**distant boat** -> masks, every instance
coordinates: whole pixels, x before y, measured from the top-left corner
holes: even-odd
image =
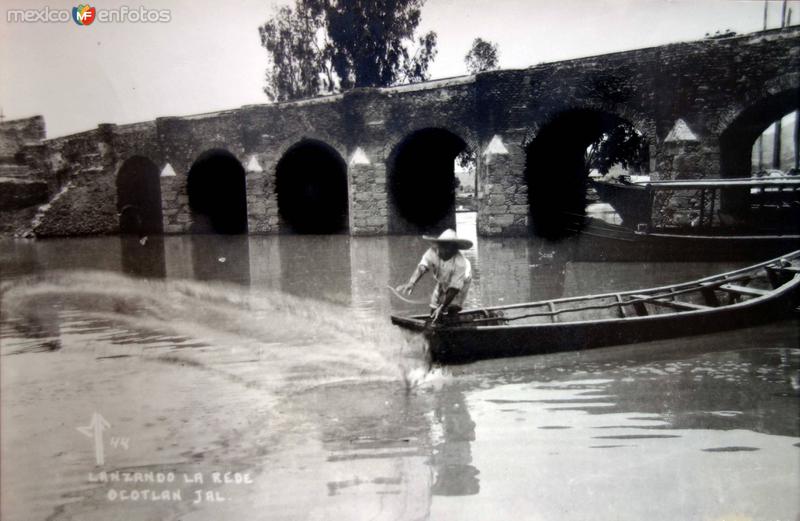
[[[590,181],[600,198],[611,205],[622,220],[622,226],[603,225],[597,221],[588,220],[589,225],[582,230],[585,234],[615,241],[625,241],[658,250],[689,248],[711,251],[728,248],[738,252],[762,252],[761,247],[776,253],[796,248],[800,243],[800,176],[780,176],[759,178],[662,181],[635,183],[612,181]],[[657,201],[671,197],[685,199],[669,216],[654,207]]]
[[[391,316],[392,323],[402,328],[424,335],[428,341],[431,360],[440,363],[462,363],[480,359],[527,355],[564,350],[577,350],[692,335],[739,328],[764,323],[790,315],[800,303],[800,250],[745,268],[689,282],[654,288],[465,310],[447,322],[432,325],[427,315]]]
[[[640,223],[649,222],[652,204],[649,191],[646,183],[636,183],[625,181],[606,181],[590,179],[589,184],[597,193],[600,199],[611,205],[620,217],[625,225],[633,227]]]
[[[776,213],[797,215],[800,210],[800,176],[771,176],[763,177],[720,179],[704,179],[634,182],[619,180],[604,181],[590,179],[589,183],[597,192],[600,199],[610,204],[621,217],[624,225],[634,228],[644,225],[651,227],[664,226],[653,222],[654,201],[658,195],[682,194],[693,200],[693,207],[680,209],[689,213],[687,224],[695,227],[716,228],[748,227],[757,228],[761,223],[747,221]],[[725,208],[726,199],[735,199],[737,204]],[[767,222],[771,227],[775,222]]]
[[[738,259],[747,260],[776,256],[784,252],[800,248],[800,222],[796,222],[794,230],[788,226],[784,230],[771,233],[740,233],[734,229],[706,230],[687,227],[679,229],[659,231],[641,227],[637,230],[621,225],[612,224],[597,218],[584,218],[582,227],[572,229],[578,234],[575,238],[576,243],[575,258],[610,261],[677,260],[713,259],[730,260]]]

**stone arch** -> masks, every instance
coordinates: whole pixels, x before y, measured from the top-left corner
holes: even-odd
[[[455,228],[455,183],[454,160],[463,151],[469,148],[466,141],[447,129],[436,127],[427,127],[412,132],[394,146],[387,159],[387,187],[389,206],[389,233],[432,233],[439,232],[446,228]]]
[[[525,180],[528,186],[530,221],[533,233],[544,237],[555,238],[566,235],[581,225],[586,205],[587,171],[585,153],[588,147],[603,134],[622,124],[634,129],[647,141],[649,132],[642,132],[628,120],[618,114],[597,109],[583,107],[567,109],[551,116],[546,123],[541,125],[533,138],[525,145]]]
[[[766,95],[752,102],[745,108],[737,112],[731,119],[719,136],[720,158],[720,175],[727,178],[746,177],[751,176],[751,152],[753,144],[760,134],[779,118],[792,111],[800,109],[800,85],[795,84],[780,90],[774,88],[766,89]]]
[[[119,231],[123,234],[135,234],[142,235],[163,233],[163,219],[161,195],[160,175],[159,170],[155,163],[145,156],[135,155],[122,162],[117,172],[116,179],[117,210],[119,218]]]
[[[279,214],[285,226],[291,231],[298,233],[314,233],[325,234],[346,232],[348,228],[349,205],[347,171],[347,166],[343,158],[335,148],[320,140],[304,138],[287,149],[282,155],[275,168],[275,186]]]
[[[331,148],[335,153],[344,158],[346,154],[347,147],[334,135],[330,133],[314,130],[309,130],[301,132],[291,132],[270,143],[270,157],[279,161],[285,154],[302,142],[317,142]],[[273,168],[277,163],[273,161]]]
[[[551,106],[549,110],[543,111],[542,115],[538,120],[527,127],[523,141],[523,147],[527,147],[538,135],[540,130],[566,113],[577,111],[594,112],[600,114],[606,114],[628,123],[645,137],[653,147],[659,141],[656,122],[650,114],[637,105],[626,103],[610,103],[599,100],[581,98],[572,104],[567,103],[563,105]]]
[[[215,148],[202,153],[193,163],[188,173],[187,185],[188,201],[192,216],[192,232],[199,233],[242,234],[248,231],[245,171],[239,159],[227,150],[219,148]]]
[[[760,85],[758,89],[749,91],[731,103],[727,109],[721,113],[716,123],[712,129],[716,136],[720,136],[733,125],[736,120],[746,111],[766,98],[767,98],[785,91],[800,90],[800,73],[796,72],[787,72],[778,76],[771,78]]]
[[[478,153],[480,149],[480,140],[477,128],[472,124],[467,124],[457,119],[448,119],[440,117],[432,117],[430,118],[415,118],[413,125],[404,125],[393,128],[391,132],[382,142],[379,150],[383,159],[387,161],[397,149],[398,145],[415,133],[432,129],[449,133],[457,137],[465,143],[467,149]]]

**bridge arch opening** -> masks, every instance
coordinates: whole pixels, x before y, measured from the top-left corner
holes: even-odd
[[[333,147],[321,141],[306,139],[294,145],[282,156],[276,168],[276,189],[279,212],[285,224],[295,233],[308,234],[330,234],[343,233],[348,230],[349,203],[348,194],[347,167],[343,158]]]
[[[751,175],[758,177],[781,175],[800,175],[800,109],[795,109],[775,121],[762,132],[753,144],[751,154]]]
[[[726,178],[745,178],[753,176],[772,176],[798,173],[798,141],[797,112],[800,107],[800,89],[792,88],[761,99],[741,112],[720,135],[720,175]],[[800,216],[795,192],[773,191],[762,191],[731,187],[721,191],[720,211],[725,220],[739,227],[768,229],[773,233],[797,233]],[[787,129],[783,126],[784,119],[789,124]]]
[[[388,163],[389,229],[390,233],[406,233],[411,234],[440,232],[447,228],[455,228],[455,207],[457,179],[455,172],[457,158],[463,157],[466,164],[469,160],[469,148],[461,138],[449,131],[438,128],[426,128],[415,132],[408,136],[395,147],[390,156]]]
[[[525,176],[528,192],[531,232],[536,235],[551,239],[556,239],[575,233],[583,224],[587,203],[587,180],[590,174],[600,177],[615,177],[625,174],[647,173],[649,169],[649,147],[646,137],[628,121],[614,114],[590,109],[575,109],[560,113],[541,128],[536,137],[526,148]]]
[[[793,168],[797,168],[797,142],[798,136],[796,114],[800,107],[800,89],[789,89],[760,100],[742,111],[720,135],[720,164],[722,177],[731,178],[749,177],[759,171],[780,170],[787,172]],[[773,137],[779,126],[781,133],[790,137],[789,143],[783,142],[782,146],[777,146],[792,157],[774,158],[776,142]],[[792,113],[796,116],[790,119],[795,128],[787,128],[776,123]],[[769,148],[765,151],[765,141]]]
[[[238,159],[228,151],[221,149],[212,149],[200,155],[189,170],[187,185],[188,198],[193,219],[192,232],[199,233],[239,234],[247,232],[247,209],[245,171]]]
[[[118,172],[116,178],[117,208],[119,219],[120,234],[136,234],[141,235],[160,234],[163,230],[160,177],[159,168],[149,159],[142,156],[134,156],[123,162]]]

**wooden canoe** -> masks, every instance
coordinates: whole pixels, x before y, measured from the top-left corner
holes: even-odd
[[[391,316],[392,322],[399,327],[425,335],[432,360],[437,363],[464,363],[480,359],[527,355],[564,350],[576,350],[633,343],[727,330],[760,324],[789,316],[800,303],[800,250],[763,263],[681,284],[638,290],[465,310],[441,324],[431,324],[427,315]]]

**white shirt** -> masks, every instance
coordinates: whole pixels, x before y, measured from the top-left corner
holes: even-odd
[[[436,308],[444,301],[447,290],[453,288],[459,290],[449,306],[457,306],[462,308],[471,282],[472,275],[470,262],[462,253],[458,252],[448,260],[441,259],[434,248],[430,248],[425,253],[420,261],[420,265],[431,271],[436,281],[436,286],[431,298],[430,306]]]

